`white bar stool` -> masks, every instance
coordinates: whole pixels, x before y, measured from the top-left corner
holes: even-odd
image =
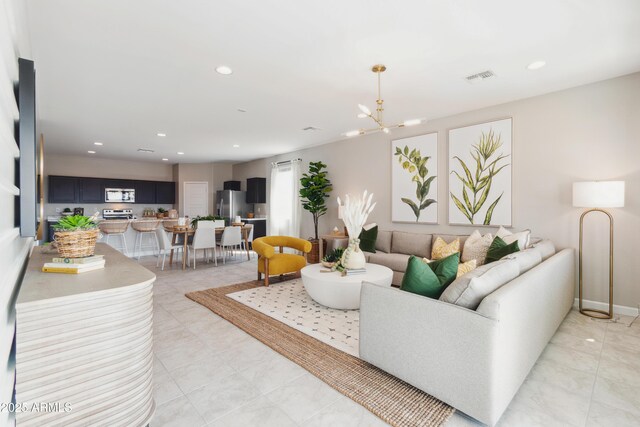
[[[158,252],[160,248],[156,230],[160,224],[160,220],[138,220],[130,222],[132,227],[137,232],[134,248],[134,255],[139,260],[143,248],[153,248],[154,255]],[[143,240],[145,235],[152,236],[151,244],[143,245]]]
[[[128,229],[129,225],[129,220],[120,221],[122,220],[104,220],[99,223],[98,226],[100,230],[105,236],[104,242],[111,245],[111,246],[120,251],[125,255],[128,256],[128,251],[125,234]],[[118,247],[112,245],[109,241],[111,236],[117,237],[116,236],[120,237],[120,241],[121,245]]]

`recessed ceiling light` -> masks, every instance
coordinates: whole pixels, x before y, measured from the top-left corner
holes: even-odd
[[[99,146],[103,146],[103,143],[101,142],[94,142],[94,145]]]
[[[157,136],[160,137],[166,137],[166,133],[157,133]]]
[[[238,148],[241,146],[237,144],[235,144],[234,143],[233,148]]]
[[[95,154],[96,152],[97,151],[90,150],[86,152],[90,153],[88,154]]]
[[[162,161],[167,161],[170,159],[166,158],[162,158]]]
[[[184,152],[177,152],[178,155],[184,155]]]
[[[527,66],[527,69],[532,70],[537,70],[545,66],[547,62],[543,61],[534,61]]]
[[[224,75],[229,75],[233,73],[232,69],[230,67],[226,66],[222,65],[224,66],[219,66],[214,70],[218,73]]]

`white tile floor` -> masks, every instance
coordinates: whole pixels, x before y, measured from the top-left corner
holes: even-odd
[[[359,405],[334,390],[300,367],[198,304],[183,296],[186,292],[228,285],[255,279],[256,261],[232,262],[224,266],[202,263],[194,270],[183,271],[176,265],[163,271],[155,268],[155,258],[147,257],[139,261],[157,274],[154,295],[155,395],[157,410],[151,427],[176,426],[182,427],[217,426],[383,426],[387,425]],[[591,320],[572,310],[543,353],[500,421],[499,426],[640,426],[640,319],[629,328],[621,323],[605,323]],[[451,426],[477,425],[473,420],[456,413],[446,425]],[[622,318],[621,322],[630,322],[632,318]]]

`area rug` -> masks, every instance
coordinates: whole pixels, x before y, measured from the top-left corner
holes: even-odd
[[[262,286],[242,291],[227,294],[227,296],[262,313],[340,350],[357,357],[359,356],[359,310],[344,310],[328,308],[315,302],[308,294],[304,288],[300,278],[285,282],[272,284],[268,287]]]
[[[439,426],[445,423],[454,411],[452,407],[364,361],[333,347],[226,296],[229,294],[263,286],[261,281],[252,281],[225,287],[187,293],[187,297],[204,306],[254,337],[263,343],[299,365],[338,391],[355,401],[380,418],[393,426]]]

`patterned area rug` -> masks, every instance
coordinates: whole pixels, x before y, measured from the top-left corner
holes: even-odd
[[[232,293],[253,289],[263,285],[259,280],[230,286],[189,293],[186,296],[211,310],[302,367],[338,391],[360,404],[386,422],[394,426],[441,426],[450,417],[454,409],[446,404],[370,364],[320,341],[275,319],[226,296]]]
[[[315,302],[304,289],[301,279],[296,279],[286,282],[273,284],[268,287],[263,286],[229,294],[227,296],[260,312],[338,349],[354,356],[359,357],[359,310],[342,310],[329,308]]]

